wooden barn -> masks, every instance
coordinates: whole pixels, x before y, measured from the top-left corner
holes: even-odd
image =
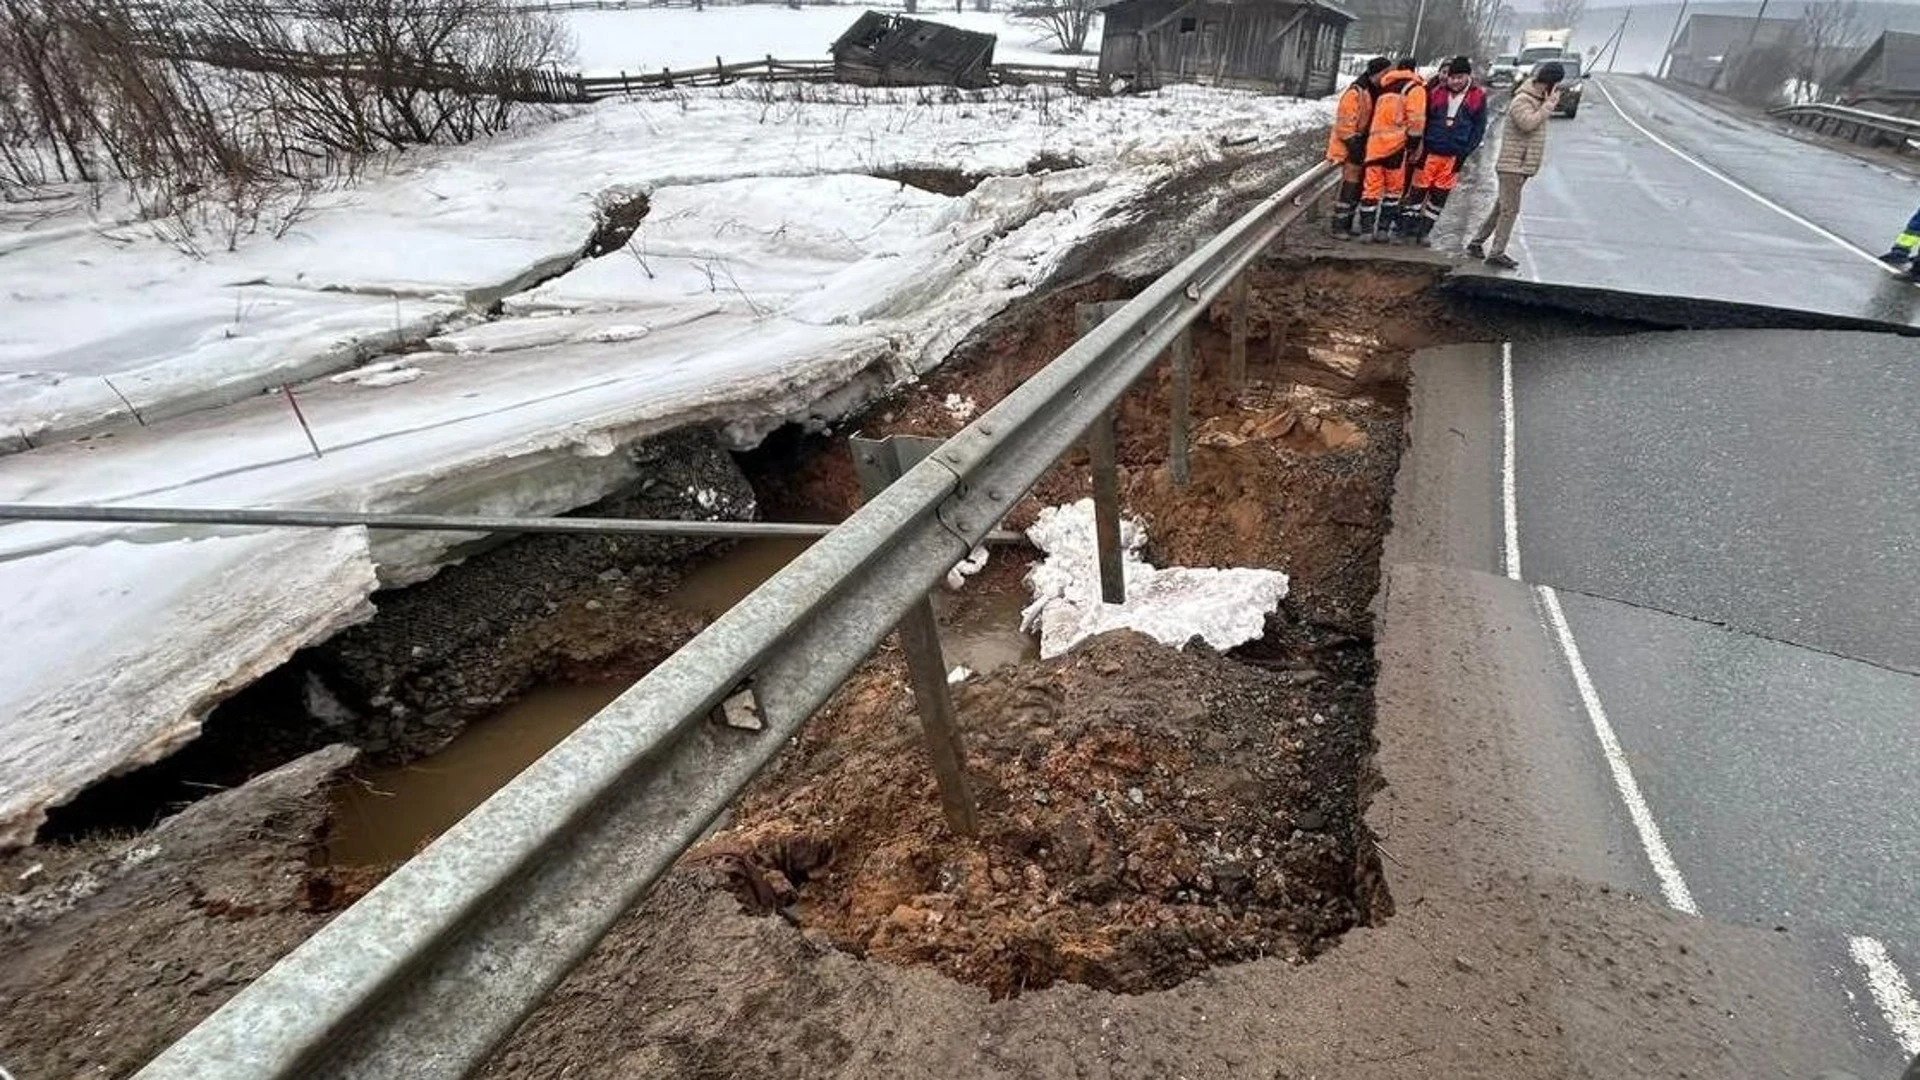
[[[1888,112],[1920,119],[1920,33],[1885,31],[1836,81],[1842,103],[1876,111]]]
[[[1142,89],[1179,81],[1272,90],[1304,97],[1326,96],[1335,90],[1345,34],[1355,16],[1327,0],[1117,0],[1103,7],[1104,21],[1099,67],[1103,82],[1121,82]]]
[[[945,85],[969,88],[990,86],[995,35],[900,16],[867,11],[831,47],[836,81],[861,85],[892,86]]]

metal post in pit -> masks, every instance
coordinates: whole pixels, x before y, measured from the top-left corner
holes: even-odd
[[[1185,486],[1190,480],[1189,453],[1191,406],[1191,375],[1193,359],[1192,337],[1190,328],[1181,333],[1172,346],[1172,416],[1170,440],[1170,472],[1175,485]],[[1244,340],[1241,345],[1244,352]]]
[[[1087,432],[1094,492],[1096,537],[1098,548],[1103,602],[1113,604],[1125,603],[1125,588],[1120,537],[1120,510],[1117,471],[1116,409],[1108,409]],[[1115,311],[1124,306],[1123,301],[1076,304],[1076,322],[1079,335],[1084,337]]]
[[[1247,379],[1250,289],[1248,277],[1243,273],[1235,282],[1232,288],[1229,371],[1229,385],[1236,391],[1245,387]]]
[[[896,633],[907,662],[925,744],[938,785],[944,816],[956,836],[975,837],[980,833],[977,806],[966,772],[966,755],[948,682],[948,674],[931,599],[923,595],[896,626]],[[871,498],[940,446],[942,440],[915,436],[892,436],[877,440],[854,436],[849,441],[864,496]]]

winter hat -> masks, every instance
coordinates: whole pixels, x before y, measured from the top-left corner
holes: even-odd
[[[1473,70],[1470,59],[1465,56],[1456,56],[1447,63],[1445,73],[1449,75],[1471,75]]]
[[[1416,71],[1416,63],[1414,59],[1410,58],[1403,58],[1394,65],[1396,70],[1411,71]]]
[[[1550,61],[1541,65],[1534,76],[1534,81],[1550,88],[1555,86],[1565,79],[1565,67],[1557,61]]]
[[[1366,76],[1378,76],[1391,68],[1392,62],[1385,56],[1376,56],[1368,61],[1365,68]]]

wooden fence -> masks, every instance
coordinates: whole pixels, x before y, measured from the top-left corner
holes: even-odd
[[[712,67],[674,70],[666,68],[645,72],[623,72],[616,76],[581,78],[579,82],[580,93],[589,101],[678,88],[722,86],[740,82],[835,82],[835,63],[830,60],[780,60],[770,56],[762,60],[728,64],[718,58]],[[1052,85],[1080,94],[1095,95],[1105,92],[1097,72],[1090,68],[1040,65],[995,65],[990,69],[994,86]]]

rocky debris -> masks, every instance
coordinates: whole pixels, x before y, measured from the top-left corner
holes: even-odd
[[[784,913],[808,932],[868,959],[929,966],[1005,997],[1065,980],[1127,993],[1174,985],[1217,963],[1271,956],[1311,957],[1346,928],[1385,913],[1370,838],[1359,817],[1370,725],[1367,690],[1312,697],[1274,675],[1198,647],[1179,653],[1131,632],[1097,636],[1065,657],[1006,668],[956,689],[983,825],[977,842],[951,836],[943,822],[896,661],[871,665],[818,717],[776,775],[742,804],[734,826],[702,849],[699,859],[719,867],[745,907]]]
[[[330,746],[198,803],[133,839],[69,849],[39,847],[20,857],[40,866],[66,855],[65,866],[35,873],[0,873],[0,887],[18,890],[0,900],[0,1039],[7,1067],[20,1076],[125,1075],[144,1063],[306,937],[343,901],[363,891],[364,883],[344,881],[311,867],[311,855],[325,837],[330,784],[357,756],[349,746]]]
[[[346,632],[297,659],[353,717],[327,727],[328,736],[352,741],[376,757],[403,760],[434,750],[473,721],[542,681],[594,673],[610,663],[638,673],[649,669],[700,629],[700,618],[668,608],[659,599],[677,582],[681,563],[715,542],[687,538],[542,535],[525,537],[468,559],[459,569],[402,591],[376,596],[377,619]],[[637,451],[645,481],[578,513],[583,517],[749,520],[757,513],[753,491],[729,454],[708,433],[688,431],[657,440]]]

